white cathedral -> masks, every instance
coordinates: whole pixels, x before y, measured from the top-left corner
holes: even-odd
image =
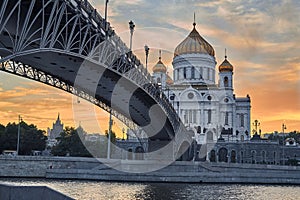
[[[169,99],[174,108],[184,124],[193,135],[198,144],[202,144],[215,142],[219,139],[231,141],[245,141],[250,139],[250,113],[251,103],[249,95],[245,97],[236,97],[234,93],[233,82],[233,67],[228,60],[225,51],[225,59],[219,67],[219,82],[215,81],[216,65],[215,52],[212,46],[200,35],[196,29],[196,23],[193,23],[194,27],[190,34],[176,47],[172,64],[173,66],[173,81],[167,72],[167,67],[162,63],[161,52],[158,63],[153,68],[153,78],[161,87],[165,94]]]

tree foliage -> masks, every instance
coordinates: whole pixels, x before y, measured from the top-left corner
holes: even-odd
[[[66,127],[62,133],[61,133],[59,138],[57,138],[58,142],[58,144],[52,148],[52,149],[51,153],[55,156],[65,156],[67,155],[77,157],[91,157],[91,155],[86,148],[83,142],[81,141],[84,141],[84,134],[82,131],[75,129],[72,127]]]
[[[107,143],[108,133],[106,130],[106,137],[102,135],[102,139],[99,138],[95,141],[89,141],[84,139],[86,135],[83,129],[80,127],[76,129],[68,127],[66,127],[64,131],[61,133],[59,138],[57,138],[58,140],[58,144],[52,148],[52,152],[51,150],[52,155],[57,156],[63,156],[86,157],[98,157],[105,158],[107,155]],[[116,134],[112,131],[111,138],[112,143],[115,143],[116,139]],[[114,147],[112,144],[111,149],[111,151],[114,151]]]
[[[300,132],[295,131],[291,132],[287,134],[286,133],[284,137],[280,135],[276,134],[271,134],[268,138],[268,140],[275,141],[280,141],[278,142],[282,145],[284,140],[288,138],[294,138],[297,143],[300,144]]]
[[[28,125],[26,122],[22,121],[20,123],[20,146],[19,155],[29,155],[31,154],[33,150],[43,151],[44,150],[46,146],[46,142],[47,138],[45,134],[45,131],[41,130],[39,130],[36,126],[32,124]],[[0,153],[4,150],[16,150],[17,148],[18,126],[18,124],[14,123],[8,123],[6,127],[2,125],[0,125]]]

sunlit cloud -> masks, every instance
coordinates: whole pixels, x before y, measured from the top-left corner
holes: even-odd
[[[172,76],[172,63],[174,48],[191,32],[193,20],[193,13],[196,13],[197,30],[216,50],[217,67],[224,59],[224,49],[227,48],[228,58],[234,68],[235,93],[239,96],[251,95],[252,104],[252,119],[259,119],[265,132],[279,130],[284,120],[287,125],[287,131],[300,130],[300,104],[300,55],[300,1],[294,0],[276,0],[258,1],[226,0],[199,1],[189,0],[155,0],[151,1],[143,0],[127,0],[123,1],[109,1],[108,8],[108,19],[116,32],[129,47],[129,34],[128,21],[133,20],[136,25],[133,40],[133,51],[143,63],[145,59],[144,46],[146,43],[150,48],[150,54],[148,68],[150,72],[158,60],[158,50],[163,49],[163,62],[168,66],[168,70]],[[97,121],[97,126],[90,132],[98,132],[106,130],[108,126],[108,114],[98,108],[89,108],[90,116],[83,109],[81,119],[73,119],[72,95],[45,85],[8,75],[0,72],[0,123],[5,123],[16,120],[19,113],[42,128],[50,127],[60,111],[64,124],[71,126],[77,126],[79,122],[82,126],[87,128],[95,126],[92,122]],[[104,1],[92,0],[90,2],[94,5],[104,18]],[[117,121],[115,127],[120,131],[123,126]],[[83,99],[80,104],[85,104]]]

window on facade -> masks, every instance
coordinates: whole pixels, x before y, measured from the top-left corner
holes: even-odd
[[[183,71],[184,79],[186,79],[186,68],[184,66]]]
[[[203,79],[203,68],[200,68],[200,78]]]
[[[256,152],[255,151],[251,151],[251,160],[252,164],[255,164],[256,162],[256,154],[255,156]]]
[[[212,111],[210,110],[208,110],[208,124],[211,123],[212,115]]]
[[[225,125],[228,125],[229,123],[229,112],[225,112]]]
[[[241,140],[243,143],[244,139],[244,136],[242,134],[241,136]]]
[[[228,77],[224,77],[224,87],[228,87],[229,85]]]
[[[264,151],[262,151],[262,160],[264,164],[266,161],[266,152]]]
[[[184,111],[184,121],[186,125],[188,122],[188,112],[186,111]]]
[[[242,164],[244,162],[243,157],[244,159],[244,154],[242,150],[241,152],[241,162]]]
[[[157,78],[157,83],[161,83],[161,79],[159,78]]]
[[[191,78],[194,79],[195,79],[195,68],[193,66],[191,69]]]
[[[180,75],[179,69],[177,69],[177,80],[179,80],[179,73]]]
[[[243,127],[244,127],[244,114],[241,114],[240,117],[240,126]]]

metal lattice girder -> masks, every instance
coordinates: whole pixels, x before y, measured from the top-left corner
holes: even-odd
[[[108,22],[108,31],[105,31],[105,21],[87,0],[1,0],[0,5],[0,63],[2,63],[2,70],[29,78],[61,89],[79,96],[108,111],[111,109],[109,103],[100,101],[94,93],[83,86],[74,88],[75,76],[80,67],[80,62],[88,61],[111,71],[119,76],[127,79],[130,83],[134,84],[156,102],[163,110],[166,114],[173,128],[173,134],[177,131],[182,123],[176,112],[166,97],[154,83],[149,73],[137,58],[114,32]],[[130,120],[126,121],[126,117],[115,110],[113,114],[131,128],[136,128],[136,125]],[[43,59],[51,61],[47,65]],[[59,74],[68,72],[67,76]],[[57,70],[57,75],[52,71]],[[172,134],[168,133],[171,139]]]
[[[109,107],[104,103],[100,101],[94,97],[88,94],[84,91],[81,91],[75,88],[62,80],[45,73],[41,71],[39,71],[28,65],[26,65],[22,63],[18,63],[11,61],[7,61],[2,63],[1,64],[0,70],[5,72],[24,77],[40,82],[65,91],[72,94],[77,96],[92,103],[97,106],[108,112],[110,112],[111,108]],[[121,121],[127,126],[133,130],[137,129],[138,126],[121,114],[116,111],[117,110],[112,110],[112,113]]]

